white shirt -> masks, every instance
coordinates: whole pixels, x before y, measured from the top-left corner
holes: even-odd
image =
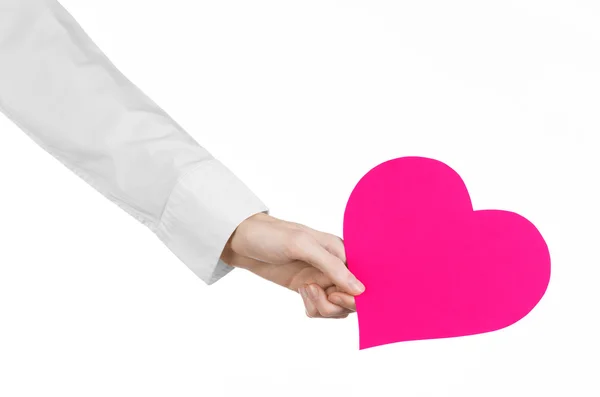
[[[267,208],[235,175],[198,143],[148,97],[119,72],[64,8],[56,0],[0,0],[0,109],[38,144],[105,196],[151,229],[177,257],[207,284],[212,284],[233,269],[219,258],[227,241],[237,226],[248,217],[259,212],[268,212]]]

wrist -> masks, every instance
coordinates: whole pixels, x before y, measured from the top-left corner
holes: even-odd
[[[220,259],[224,262],[230,266],[237,268],[242,268],[248,270],[252,270],[252,268],[255,263],[255,261],[250,258],[245,257],[237,253],[233,248],[232,240],[233,240],[235,234],[235,230],[225,245],[221,254]]]

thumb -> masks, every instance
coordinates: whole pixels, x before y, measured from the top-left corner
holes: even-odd
[[[316,239],[307,234],[302,234],[295,245],[297,249],[295,255],[298,259],[308,263],[320,270],[327,276],[342,290],[352,295],[358,295],[365,291],[365,286],[352,274],[342,260],[321,246]]]

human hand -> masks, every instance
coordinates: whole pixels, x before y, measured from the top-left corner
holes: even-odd
[[[364,292],[364,285],[347,269],[343,242],[339,237],[312,229],[306,226],[278,219],[263,213],[252,216],[241,223],[232,235],[223,252],[221,259],[232,266],[246,269],[263,278],[299,293],[302,297],[308,317],[344,318],[356,310],[354,297]]]

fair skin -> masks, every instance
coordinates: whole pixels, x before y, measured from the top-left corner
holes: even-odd
[[[337,236],[315,230],[300,224],[284,221],[263,213],[259,213],[250,217],[239,225],[228,241],[221,257],[224,261],[232,266],[245,269],[267,280],[299,293],[303,300],[307,317],[314,318],[344,318],[356,310],[354,297],[364,292],[364,286],[347,268],[343,241]]]

